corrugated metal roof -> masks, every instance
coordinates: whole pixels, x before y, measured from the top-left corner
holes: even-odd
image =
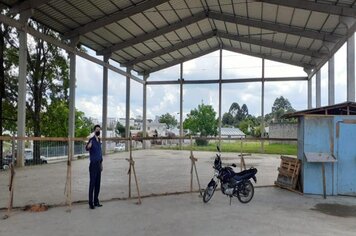
[[[8,6],[16,12],[30,8],[34,9],[33,19],[53,29],[61,34],[66,38],[80,35],[80,43],[94,50],[99,54],[112,53],[112,59],[126,65],[131,65],[136,72],[143,73],[150,73],[174,65],[185,61],[210,52],[215,49],[223,48],[228,50],[304,67],[308,69],[320,68],[356,29],[356,8],[354,0],[328,0],[320,1],[306,0],[302,1],[292,0],[288,1],[278,0],[249,1],[241,0],[229,1],[207,0],[104,0],[99,1],[91,0],[79,0],[75,1],[63,0],[44,0],[32,1],[0,0],[1,4]],[[211,39],[205,39],[200,42],[195,41],[205,35],[209,35]],[[313,52],[312,56],[307,51]],[[224,32],[224,36],[218,32]],[[162,54],[153,53],[158,51]]]
[[[244,136],[242,137],[247,136],[238,128],[228,128],[222,127],[221,130],[221,136],[232,136],[230,137],[239,136],[239,137]]]
[[[291,113],[289,113],[282,116],[285,118],[291,118],[298,117],[306,115],[356,115],[356,103],[354,102],[343,102],[345,103],[341,103],[322,107],[304,110]]]

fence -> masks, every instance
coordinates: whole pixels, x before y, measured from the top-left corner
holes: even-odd
[[[140,193],[144,196],[188,192],[197,190],[197,173],[199,173],[200,182],[203,186],[211,179],[214,154],[203,152],[195,152],[195,144],[196,138],[168,138],[163,137],[159,138],[135,138],[131,139],[115,138],[109,138],[105,140],[112,154],[104,156],[104,169],[102,179],[101,200],[120,199],[127,199],[129,194],[132,199]],[[0,171],[0,209],[9,207],[9,189],[15,192],[12,206],[21,207],[38,203],[45,203],[49,205],[69,205],[73,202],[86,202],[88,185],[88,155],[85,150],[86,139],[50,138],[34,138],[0,137],[4,142],[6,155],[10,153],[15,157],[16,143],[20,140],[26,142],[26,148],[31,149],[31,144],[40,146],[40,154],[46,158],[48,164],[35,162],[30,164],[39,164],[14,169],[15,174],[10,185],[11,171]],[[224,152],[224,145],[236,141],[236,146],[243,147],[239,151],[223,154],[223,161],[240,163],[240,156],[249,142],[256,144],[262,141],[268,143],[268,139],[222,139],[221,143]],[[215,151],[219,140],[214,138],[206,139],[211,143],[209,151]],[[246,161],[247,168],[252,165],[260,165],[260,159],[253,158]],[[275,164],[267,166],[277,174],[277,168],[279,164],[279,159],[271,159]],[[273,184],[275,177],[267,183],[264,177],[259,183],[262,185]],[[135,179],[139,188],[129,187],[128,182],[134,183]],[[129,144],[128,148],[129,152],[123,151],[124,145]],[[74,152],[70,153],[71,145],[74,141]],[[13,157],[8,164],[16,161]],[[131,176],[127,174],[129,168]],[[120,147],[114,152],[116,147]]]

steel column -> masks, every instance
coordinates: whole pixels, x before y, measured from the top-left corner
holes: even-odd
[[[321,71],[319,71],[321,70],[317,71],[316,76],[316,107],[321,107]]]
[[[131,91],[130,84],[131,80],[130,80],[131,68],[129,67],[127,67],[127,71],[126,71],[128,75],[126,78],[126,118],[125,137],[128,138],[129,138],[130,134],[130,89]],[[129,144],[127,141],[126,144],[125,150],[127,151],[129,150],[128,148]]]
[[[143,78],[144,82],[143,87],[143,125],[142,129],[143,133],[143,137],[146,137],[147,135],[147,83],[146,83],[149,76],[150,75],[144,75]],[[143,140],[143,147],[145,150],[146,146],[146,140]]]
[[[106,142],[105,138],[107,138],[107,116],[108,96],[108,69],[107,67],[103,67],[103,94],[102,121],[102,135],[103,139],[102,144],[102,151],[103,155],[106,155],[107,152],[106,147]],[[108,55],[104,55],[103,59],[104,61],[104,63],[109,63],[109,60],[111,56],[110,54]]]
[[[347,43],[347,101],[350,101],[355,102],[355,34],[352,35],[352,36],[348,38]]]
[[[262,116],[261,125],[261,137],[264,138],[265,131],[264,116],[264,105],[265,87],[265,83],[264,79],[265,75],[265,61],[262,57],[262,74],[261,91],[261,118]],[[262,153],[264,153],[264,141],[262,141],[261,144]]]
[[[19,64],[18,99],[18,103],[17,124],[18,128],[17,135],[19,137],[26,137],[25,131],[26,111],[26,88],[27,66],[27,33],[23,31],[19,30]],[[22,167],[24,166],[24,154],[25,144],[23,140],[18,140],[17,153],[17,166]],[[26,13],[20,15],[20,22],[27,24],[27,20],[29,19],[30,14]]]
[[[183,135],[183,63],[181,63],[180,66],[180,113],[179,111],[180,117],[180,125],[179,136],[182,137]],[[179,142],[180,148],[181,150],[182,145],[182,141],[180,138]]]
[[[312,107],[312,78],[310,78],[309,77],[307,86],[308,92],[308,109],[311,109]]]
[[[221,131],[222,115],[221,117],[222,109],[222,49],[220,49],[219,58],[219,118],[218,122],[219,138],[219,146],[221,146]]]
[[[328,105],[334,105],[335,103],[335,71],[334,54],[330,59],[328,63]]]

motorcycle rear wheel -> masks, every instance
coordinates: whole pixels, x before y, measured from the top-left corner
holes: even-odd
[[[208,186],[205,190],[203,196],[203,202],[206,203],[211,199],[215,191],[217,185],[213,186],[208,187],[210,186]]]
[[[245,204],[251,201],[254,195],[254,187],[251,182],[251,181],[247,180],[249,181],[244,181],[239,188],[236,194],[235,195],[238,199],[240,202]]]

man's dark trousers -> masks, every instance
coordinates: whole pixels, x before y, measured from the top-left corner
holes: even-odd
[[[90,162],[89,169],[90,178],[89,189],[89,205],[93,206],[99,204],[99,201],[98,196],[100,191],[101,173],[101,163],[99,162]],[[94,196],[94,200],[93,198]]]

